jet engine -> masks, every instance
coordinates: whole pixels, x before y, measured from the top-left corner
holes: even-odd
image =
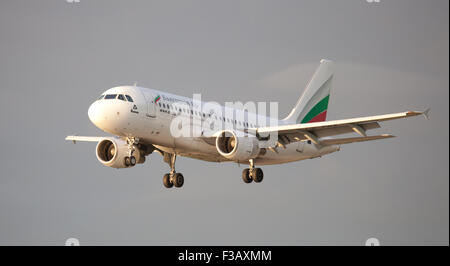
[[[239,136],[236,132],[229,130],[224,130],[217,136],[216,141],[216,148],[219,153],[226,158],[235,161],[247,161],[256,158],[259,154],[260,149],[259,147],[257,138],[253,136]]]
[[[106,138],[100,141],[99,141],[96,147],[96,154],[97,158],[103,165],[115,168],[124,168],[128,167],[125,162],[125,160],[129,155],[128,145],[126,141],[121,139],[110,138]],[[134,144],[134,150],[132,156],[134,156],[136,160],[136,163],[145,163],[145,149],[141,148]]]

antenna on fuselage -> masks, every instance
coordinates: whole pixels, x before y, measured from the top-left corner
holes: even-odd
[[[137,82],[135,81],[133,86],[136,87],[137,87]]]

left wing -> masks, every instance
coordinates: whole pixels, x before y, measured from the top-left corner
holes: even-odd
[[[284,146],[289,143],[298,141],[309,140],[317,145],[324,145],[341,144],[364,141],[392,137],[391,135],[367,136],[366,131],[371,129],[380,128],[379,122],[403,118],[420,115],[424,115],[428,119],[428,108],[425,112],[411,111],[383,115],[355,118],[321,122],[286,125],[271,127],[265,127],[254,129],[248,129],[248,132],[261,136],[269,135],[271,133],[278,132],[278,146]],[[332,136],[355,132],[361,136],[360,138],[334,139],[320,139],[324,137]]]
[[[75,145],[76,141],[96,142],[98,142],[104,139],[106,137],[101,137],[83,136],[68,136],[64,139],[67,140],[72,140]]]

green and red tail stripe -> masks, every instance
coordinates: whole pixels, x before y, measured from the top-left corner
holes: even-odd
[[[326,97],[321,100],[312,108],[311,109],[302,120],[301,123],[303,123],[322,122],[326,120],[327,111],[329,99],[330,94],[326,96]]]
[[[154,100],[155,104],[161,99],[160,95],[157,96],[157,98],[156,96]]]

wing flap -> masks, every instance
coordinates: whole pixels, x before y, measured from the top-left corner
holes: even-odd
[[[326,128],[319,128],[311,131],[316,135],[316,136],[320,138],[322,137],[333,136],[343,134],[352,133],[355,131],[354,130],[351,126],[355,124],[345,124],[342,126],[337,126]],[[368,122],[370,123],[358,124],[359,128],[360,127],[365,131],[373,129],[380,128],[380,126],[378,122]]]
[[[320,129],[310,130],[308,131],[313,134],[318,138],[320,138],[338,135],[350,133],[354,132],[354,130],[349,126],[345,126],[341,127],[324,128]],[[301,130],[295,130],[297,131],[292,131],[288,133],[279,133],[279,136],[287,137],[289,141],[285,142],[286,144],[292,142],[307,140],[307,139],[304,134]],[[380,128],[380,125],[376,122],[373,122],[369,123],[360,125],[363,130],[366,131],[372,129]]]
[[[395,137],[395,136],[388,134],[385,134],[381,135],[372,136],[362,137],[343,138],[337,139],[329,139],[321,140],[320,143],[322,145],[332,145],[347,144],[351,143],[368,141],[382,139],[391,138]]]

